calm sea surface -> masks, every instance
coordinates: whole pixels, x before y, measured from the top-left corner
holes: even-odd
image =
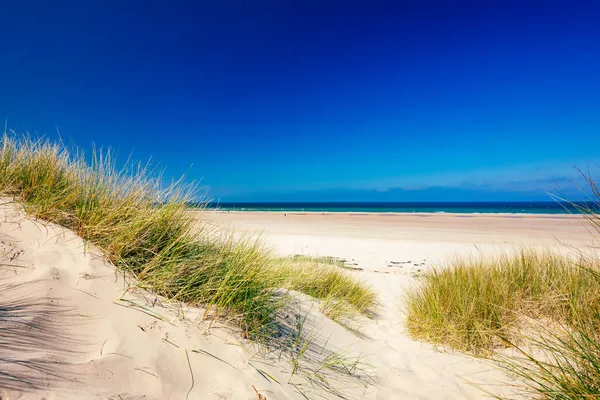
[[[375,203],[361,202],[329,202],[325,203],[313,202],[296,203],[292,202],[226,202],[222,203],[210,203],[209,207],[218,209],[222,211],[247,211],[300,212],[326,212],[381,213],[488,213],[495,214],[500,213],[523,214],[559,214],[578,213],[576,207],[567,203],[551,202],[379,202]]]

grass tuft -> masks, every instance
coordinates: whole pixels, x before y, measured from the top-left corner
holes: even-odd
[[[544,320],[571,325],[576,324],[578,318],[600,300],[600,282],[594,278],[596,268],[590,259],[582,259],[577,262],[567,256],[549,252],[542,253],[529,250],[521,250],[518,254],[489,258],[457,260],[448,268],[438,270],[426,275],[425,283],[408,294],[408,311],[407,322],[410,333],[415,337],[436,343],[446,344],[461,350],[477,353],[487,352],[508,342],[516,342],[527,319]]]
[[[334,257],[310,257],[297,255],[279,259],[275,267],[274,271],[282,280],[280,284],[282,288],[298,291],[309,295],[321,301],[323,313],[337,322],[360,314],[370,316],[376,305],[376,293],[365,284],[358,281],[346,271],[339,267],[344,264]]]
[[[566,400],[591,399],[600,399],[600,332],[597,327],[600,317],[598,305],[595,305],[592,310],[580,316],[576,327],[563,324],[548,327],[540,323],[533,332],[526,335],[528,346],[510,343],[511,347],[517,351],[517,355],[495,355],[493,358],[500,366],[526,384],[525,394],[535,398]]]
[[[12,198],[21,204],[29,215],[69,228],[85,240],[97,246],[113,264],[135,276],[140,285],[167,297],[207,307],[207,314],[215,318],[225,313],[238,322],[249,337],[266,339],[276,329],[272,325],[283,300],[273,294],[282,285],[334,303],[346,304],[363,313],[373,301],[374,295],[350,277],[324,267],[325,259],[318,264],[282,262],[280,269],[257,240],[217,234],[198,218],[199,212],[190,213],[187,207],[199,197],[197,187],[179,181],[168,183],[163,181],[160,172],[144,164],[128,163],[122,168],[118,168],[110,151],[94,150],[88,155],[77,149],[62,144],[14,134],[4,134],[0,139],[0,196]]]
[[[600,398],[600,276],[598,260],[581,256],[579,260],[554,253],[523,250],[519,254],[485,259],[457,260],[448,268],[428,274],[423,284],[409,293],[407,322],[409,331],[414,337],[487,357],[518,378],[523,385],[524,394],[538,398],[567,400]]]
[[[35,140],[27,136],[5,135],[0,140],[0,195],[13,198],[22,204],[27,213],[41,219],[59,224],[74,231],[84,239],[97,246],[112,263],[136,276],[140,283],[167,297],[210,306],[217,315],[224,312],[237,316],[241,326],[250,334],[256,334],[269,324],[277,305],[272,300],[272,289],[276,281],[264,265],[270,261],[258,244],[250,242],[234,242],[231,238],[209,235],[199,221],[186,212],[187,203],[197,195],[196,188],[179,182],[165,183],[158,172],[146,165],[129,163],[122,169],[117,168],[110,151],[95,150],[87,157],[81,151],[45,140]]]

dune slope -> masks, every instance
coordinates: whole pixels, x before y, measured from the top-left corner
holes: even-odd
[[[253,344],[243,340],[239,330],[222,324],[202,320],[204,310],[166,301],[134,287],[123,274],[104,261],[99,252],[70,231],[56,225],[28,219],[18,205],[5,200],[0,208],[0,355],[0,398],[5,399],[229,399],[257,398],[257,392],[269,399],[303,399],[305,394],[320,393],[327,398],[336,397],[331,388],[310,385],[300,370],[293,375],[289,358],[273,351],[265,354]],[[319,330],[316,324],[323,324],[340,331],[340,343],[350,341],[352,336],[316,311],[318,307],[308,307],[303,329],[307,332]],[[301,360],[299,370],[310,367],[310,362],[322,363],[323,357]],[[318,340],[311,340],[308,349],[317,355]],[[341,388],[358,394],[349,380]]]

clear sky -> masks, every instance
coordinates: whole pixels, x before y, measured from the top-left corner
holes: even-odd
[[[14,130],[54,136],[57,126],[62,137],[86,148],[92,143],[117,148],[122,156],[160,161],[169,176],[185,175],[212,187],[211,195],[222,200],[496,200],[546,199],[544,192],[574,177],[573,164],[585,168],[600,161],[600,2],[504,0],[394,1],[231,0],[191,1],[4,1],[0,11],[0,114]]]

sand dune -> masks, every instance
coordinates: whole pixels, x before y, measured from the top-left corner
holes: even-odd
[[[27,219],[19,208],[12,204],[0,206],[0,254],[2,267],[0,285],[0,328],[3,332],[0,342],[0,399],[248,399],[257,398],[256,389],[269,399],[302,399],[302,395],[288,382],[291,368],[287,360],[256,354],[259,349],[242,339],[237,330],[222,324],[210,324],[201,320],[204,310],[171,303],[135,288],[117,271],[103,261],[99,252],[71,232],[55,225]],[[324,324],[340,329],[314,310],[310,317]],[[341,338],[349,339],[354,336],[341,329]],[[304,379],[292,379],[290,383],[305,384]],[[313,350],[319,345],[314,341]]]
[[[297,254],[340,257],[350,261],[349,265],[357,269],[354,275],[374,286],[380,297],[380,315],[375,321],[363,321],[362,330],[366,337],[355,345],[357,350],[370,355],[369,360],[374,367],[378,382],[369,398],[386,399],[473,399],[486,397],[485,393],[471,384],[479,385],[497,394],[512,394],[511,380],[489,364],[467,356],[436,350],[432,346],[411,340],[405,331],[402,311],[402,296],[407,288],[417,283],[419,275],[432,267],[442,265],[453,257],[459,255],[490,254],[526,246],[559,249],[568,251],[575,246],[591,245],[589,233],[580,216],[538,216],[417,214],[409,215],[286,213],[215,212],[208,214],[214,223],[237,232],[253,231],[262,232],[265,243],[280,255]]]
[[[270,351],[244,340],[237,330],[225,324],[203,321],[204,310],[166,301],[134,286],[125,276],[103,261],[100,253],[71,232],[55,225],[28,219],[19,207],[11,203],[0,206],[0,238],[1,278],[0,328],[4,332],[0,342],[0,397],[4,399],[252,399],[262,395],[269,399],[334,398],[399,399],[480,399],[486,395],[472,384],[479,384],[496,393],[510,393],[509,379],[488,363],[463,355],[444,352],[408,338],[403,325],[402,306],[403,290],[417,282],[419,273],[454,254],[524,242],[534,245],[557,245],[560,239],[571,243],[588,237],[578,218],[529,218],[513,219],[482,217],[461,218],[448,216],[383,217],[379,216],[284,215],[260,213],[208,213],[213,224],[241,232],[262,231],[266,244],[279,254],[331,255],[345,258],[358,270],[351,272],[374,287],[379,296],[378,318],[361,320],[358,336],[323,316],[317,303],[306,296],[297,295],[293,311],[282,317],[291,335],[296,335],[301,321],[301,343],[307,350],[294,369],[287,352],[274,346]],[[357,369],[351,374],[323,367],[334,355]]]

